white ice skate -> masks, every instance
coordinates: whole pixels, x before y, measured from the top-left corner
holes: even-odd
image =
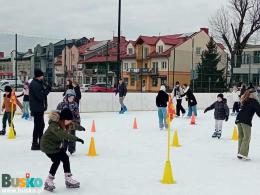
[[[53,192],[53,191],[55,188],[55,186],[53,180],[55,179],[54,176],[53,176],[50,174],[49,174],[45,182],[44,186],[44,190],[48,191]]]
[[[246,156],[239,154],[237,154],[238,159],[245,161],[250,161],[251,159]]]
[[[65,183],[67,188],[79,188],[80,186],[80,182],[79,182],[76,180],[72,178],[72,174],[70,173],[65,173]]]

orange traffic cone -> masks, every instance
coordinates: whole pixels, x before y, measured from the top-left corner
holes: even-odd
[[[133,129],[138,129],[137,125],[136,116],[134,119]]]
[[[89,151],[87,155],[88,156],[93,156],[91,157],[97,156],[95,146],[94,137],[91,137],[91,143],[90,141]]]
[[[91,129],[91,133],[92,131],[93,133],[97,131],[96,130],[95,121],[93,120]]]
[[[191,123],[191,125],[195,125],[196,124],[195,120],[195,116],[194,112],[192,112]]]

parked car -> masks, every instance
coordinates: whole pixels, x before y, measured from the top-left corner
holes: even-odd
[[[84,84],[80,85],[80,88],[81,92],[87,92],[89,89],[91,85],[89,84]]]
[[[116,89],[110,85],[108,83],[106,86],[106,83],[98,83],[92,86],[90,86],[89,91],[90,92],[115,92]]]

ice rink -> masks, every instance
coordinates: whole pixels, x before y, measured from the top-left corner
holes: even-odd
[[[224,123],[222,136],[220,140],[211,138],[214,128],[213,111],[203,115],[201,111],[196,119],[196,125],[190,125],[190,119],[184,118],[175,118],[171,125],[171,141],[174,129],[178,129],[179,140],[182,147],[178,148],[171,148],[171,160],[174,178],[177,183],[173,185],[164,185],[160,183],[163,175],[164,165],[167,158],[167,130],[159,131],[157,112],[128,112],[122,116],[115,112],[101,113],[81,113],[82,125],[87,128],[87,132],[77,132],[77,136],[85,140],[85,145],[77,143],[77,152],[70,157],[72,174],[82,183],[80,189],[65,189],[62,163],[57,171],[55,182],[56,186],[55,194],[122,195],[225,195],[259,195],[260,177],[260,120],[255,116],[253,123],[252,136],[249,155],[251,161],[242,161],[237,159],[237,141],[231,140],[234,126],[235,117],[230,116],[229,121]],[[13,177],[24,177],[27,172],[33,177],[39,177],[45,180],[49,170],[51,162],[43,152],[30,150],[33,122],[22,120],[18,114],[14,122],[17,135],[16,140],[8,140],[6,136],[0,136],[0,172],[9,174]],[[90,131],[92,120],[95,120],[96,130],[94,137],[98,156],[92,157],[87,156],[90,140]],[[137,120],[138,129],[134,131],[133,126],[134,116]],[[51,194],[45,191],[40,194]],[[49,118],[46,114],[46,124]]]

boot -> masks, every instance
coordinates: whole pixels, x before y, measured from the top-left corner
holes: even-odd
[[[48,191],[53,192],[53,191],[55,188],[54,182],[52,181],[56,178],[50,174],[49,174],[46,180],[45,181],[44,186],[44,190]]]
[[[123,114],[124,113],[123,108],[122,106],[121,109],[119,112],[119,114]]]
[[[222,131],[220,129],[217,133],[217,138],[220,139],[221,137]]]
[[[31,150],[40,150],[40,145],[37,143],[33,143],[31,147]]]
[[[72,178],[72,174],[70,173],[65,173],[65,184],[67,188],[79,188],[80,186],[80,182],[79,182],[76,180]]]
[[[6,134],[6,130],[4,128],[1,132],[0,130],[0,135],[5,135]]]
[[[127,107],[125,105],[123,108],[123,112],[126,112],[127,111]]]
[[[212,138],[216,138],[218,134],[218,132],[219,131],[215,130],[212,136]]]

